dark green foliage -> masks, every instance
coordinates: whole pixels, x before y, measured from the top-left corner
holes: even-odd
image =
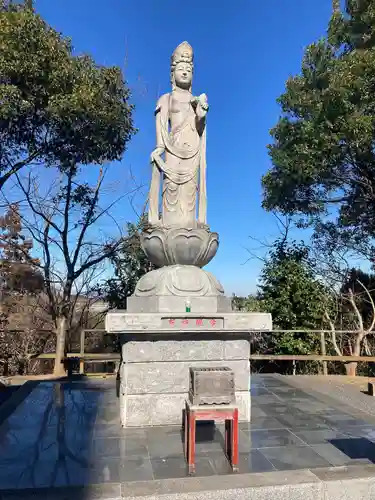
[[[154,268],[151,262],[148,260],[141,247],[140,238],[141,232],[147,228],[148,224],[146,214],[139,219],[138,224],[130,223],[127,224],[127,235],[123,240],[118,250],[112,259],[112,263],[114,267],[115,277],[107,280],[101,288],[100,293],[103,298],[108,301],[111,307],[119,309],[126,309],[127,298],[133,294],[136,285],[139,279],[146,273]]]
[[[135,131],[132,120],[132,106],[128,104],[129,92],[119,68],[98,66],[89,56],[73,56],[71,41],[54,30],[28,6],[15,6],[11,4],[0,9],[0,188],[7,179],[25,166],[40,163],[47,165],[56,165],[63,169],[70,165],[98,163],[120,159],[130,138]]]
[[[373,47],[375,43],[375,5],[373,0],[347,0],[346,3],[345,15],[338,11],[334,13],[329,26],[329,39],[332,44],[337,47],[343,46],[346,51],[357,49],[368,49]]]
[[[254,312],[258,312],[262,311],[262,303],[256,295],[251,294],[246,297],[236,296],[238,295],[233,294],[232,299],[232,306],[233,310],[238,311]]]
[[[275,209],[283,213],[303,216],[308,223],[324,225],[327,214],[335,214],[331,219],[336,236],[352,247],[372,240],[375,233],[375,59],[375,2],[369,0],[355,1],[347,1],[347,15],[336,12],[330,22],[328,36],[309,46],[303,58],[301,73],[287,81],[285,93],[278,100],[283,114],[271,133],[274,140],[268,149],[274,166],[263,178],[264,196],[263,206],[269,210]]]
[[[308,249],[303,244],[289,243],[284,239],[277,240],[262,271],[259,298],[262,302],[264,310],[272,314],[274,328],[284,330],[307,329],[305,330],[321,328],[323,315],[328,301],[325,288],[315,277],[311,267]],[[318,345],[318,338],[315,334],[299,333],[281,333],[277,335],[273,333],[270,339],[271,344],[269,348],[272,353],[308,354],[316,352]]]
[[[118,247],[119,239],[91,239],[88,233],[106,212],[99,204],[105,169],[97,169],[94,165],[121,159],[130,139],[135,132],[132,115],[133,108],[129,102],[130,93],[119,68],[99,66],[89,55],[74,56],[71,41],[50,27],[34,10],[32,0],[20,4],[3,0],[0,10],[0,188],[12,176],[22,193],[27,206],[25,228],[39,245],[42,262],[40,266],[57,339],[55,373],[63,373],[62,359],[64,354],[66,333],[74,305],[73,291],[76,286],[87,288],[85,273],[112,256]],[[45,166],[55,170],[50,190],[47,203],[43,191],[44,183],[36,179]],[[90,165],[97,182],[93,184],[84,181],[83,166]],[[34,170],[27,176],[17,176],[22,168]],[[59,261],[58,272],[54,267],[55,260]]]

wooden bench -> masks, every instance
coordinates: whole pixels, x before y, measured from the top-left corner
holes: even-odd
[[[238,407],[235,405],[193,405],[187,400],[185,406],[185,418],[184,427],[185,437],[184,441],[185,455],[187,462],[189,475],[195,474],[195,454],[196,424],[197,421],[225,421],[225,452],[230,462],[233,472],[238,472],[238,438],[239,434],[238,423]]]

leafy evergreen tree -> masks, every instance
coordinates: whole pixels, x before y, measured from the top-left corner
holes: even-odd
[[[261,283],[259,289],[259,297],[264,305],[264,310],[271,313],[275,328],[284,330],[307,329],[316,329],[321,327],[328,296],[323,285],[315,278],[309,258],[308,248],[302,244],[288,243],[283,239],[277,240],[261,273]],[[316,335],[305,333],[283,333],[277,334],[273,333],[270,337],[271,344],[269,348],[274,354],[305,354],[314,353],[318,347],[318,339]]]
[[[328,229],[331,241],[342,242],[356,250],[366,247],[367,256],[371,258],[375,252],[373,241],[375,233],[375,95],[373,91],[375,83],[375,0],[346,0],[346,13],[341,13],[336,2],[334,12],[329,24],[327,36],[312,44],[306,49],[300,74],[289,79],[286,84],[286,90],[278,100],[282,110],[282,116],[272,131],[273,143],[268,147],[273,165],[263,179],[265,208],[271,210],[275,209],[286,214],[303,216],[305,223],[317,225],[320,231]],[[327,214],[331,215],[327,229]]]
[[[236,296],[238,295],[233,294],[232,299],[232,306],[233,310],[239,311],[254,312],[259,312],[263,310],[263,304],[256,295],[251,294],[246,297]]]
[[[25,227],[38,243],[45,286],[57,341],[54,374],[65,374],[62,363],[66,350],[66,334],[74,302],[74,288],[79,285],[85,273],[113,255],[118,246],[119,238],[103,242],[89,241],[88,231],[105,212],[99,203],[105,170],[95,166],[121,159],[132,136],[136,131],[133,125],[133,107],[130,103],[130,92],[119,67],[99,66],[89,55],[75,55],[71,41],[46,23],[35,10],[30,0],[23,3],[3,1],[0,13],[0,190],[8,179],[13,178],[22,192],[28,207],[28,220]],[[47,167],[55,170],[54,181],[49,190],[43,181],[38,182],[36,173]],[[96,184],[90,183],[82,172],[84,166],[98,173]],[[26,168],[31,171],[29,180],[19,174]],[[46,198],[43,188],[48,190],[49,203],[45,203]]]
[[[62,171],[78,164],[90,165],[120,159],[134,131],[132,119],[132,107],[129,103],[129,90],[125,83],[120,69],[115,67],[104,67],[96,64],[90,56],[73,55],[73,48],[70,40],[59,33],[46,23],[35,11],[30,1],[25,3],[2,2],[0,10],[0,189],[9,178],[26,167],[33,168],[37,164],[48,166],[58,166]]]
[[[141,247],[140,236],[141,232],[147,228],[148,224],[146,215],[142,215],[136,224],[132,223],[127,223],[127,235],[123,240],[118,250],[111,260],[114,268],[114,277],[106,281],[101,288],[100,293],[109,303],[111,307],[119,309],[126,309],[127,302],[127,298],[133,294],[136,285],[139,279],[150,270],[154,269],[153,264],[148,260]]]

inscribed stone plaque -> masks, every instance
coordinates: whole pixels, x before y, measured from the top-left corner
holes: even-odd
[[[222,317],[206,317],[202,318],[198,317],[185,317],[187,318],[179,317],[170,317],[166,318],[162,318],[162,328],[165,328],[179,330],[219,330],[223,329],[224,325],[224,321]]]

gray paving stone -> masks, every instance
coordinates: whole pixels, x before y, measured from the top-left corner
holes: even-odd
[[[375,441],[375,426],[365,425],[367,426],[348,426],[350,427],[343,426],[338,422],[335,428],[351,437],[356,438],[365,438],[371,441]]]
[[[155,479],[178,478],[186,477],[188,472],[186,462],[183,456],[171,456],[173,457],[161,458],[152,458],[151,461],[153,473]],[[195,476],[210,476],[218,472],[213,467],[209,457],[197,455],[195,460],[196,470]]]
[[[315,444],[319,444],[329,442],[334,439],[346,439],[350,438],[350,436],[342,432],[336,430],[330,429],[315,429],[317,430],[312,430],[296,431],[295,434],[298,437],[304,442],[309,445]]]
[[[264,394],[256,395],[252,396],[253,401],[261,408],[266,405],[273,405],[282,404],[286,401],[275,395],[271,393],[266,393]]]
[[[250,391],[252,396],[260,396],[267,395],[272,397],[272,392],[271,394],[270,390],[263,386],[254,386],[256,387],[251,386]]]
[[[251,415],[253,420],[255,418],[266,417],[266,413],[262,410],[256,405],[255,405],[253,401],[251,401]]]
[[[278,419],[278,415],[290,414],[290,407],[283,402],[277,401],[279,402],[273,403],[268,403],[264,404],[260,403],[257,404],[260,409],[268,416],[274,416]],[[254,398],[252,398],[253,402]]]
[[[183,438],[180,434],[170,435],[167,439],[158,437],[154,438],[150,436],[147,441],[147,445],[150,457],[157,459],[162,459],[170,457],[183,457]]]
[[[75,500],[73,490],[79,495],[80,487],[92,488],[94,483],[110,487],[112,483],[142,481],[155,483],[155,469],[159,478],[175,477],[175,481],[185,481],[186,466],[183,454],[183,439],[180,426],[122,429],[115,415],[118,410],[118,402],[113,382],[42,384],[28,395],[0,427],[0,497],[9,499],[3,493],[6,488],[29,488],[39,492],[41,487],[50,492],[57,487],[65,491],[68,483],[75,486],[64,500]],[[291,494],[290,498],[297,498],[294,486],[287,486],[286,478],[294,484],[293,474],[299,475],[300,471],[287,472],[302,467],[312,468],[321,478],[311,473],[308,477],[323,481],[323,471],[315,468],[336,465],[329,470],[341,471],[341,464],[349,464],[345,472],[328,478],[336,484],[336,490],[331,486],[330,495],[338,494],[338,484],[353,476],[353,481],[362,480],[358,490],[364,494],[365,483],[371,489],[370,472],[375,476],[375,469],[369,469],[367,463],[375,461],[375,426],[367,415],[344,403],[341,412],[340,402],[316,391],[310,393],[307,386],[297,391],[280,389],[288,387],[281,377],[253,377],[252,423],[240,425],[240,475],[233,475],[223,450],[224,438],[222,425],[198,427],[196,447],[200,470],[200,489],[211,483],[211,487],[240,492],[243,485],[257,485],[255,477],[263,476],[261,490],[271,498],[288,498],[279,495]],[[264,485],[270,480],[267,475],[279,472],[257,474],[253,471],[266,471],[280,469],[279,489],[268,490]],[[348,473],[356,462],[366,470],[359,478]],[[165,495],[174,494],[171,483],[167,489],[162,479],[164,487],[156,480]],[[297,447],[298,438],[309,445]],[[281,402],[272,391],[285,397]],[[157,491],[151,487],[147,489],[152,496]],[[260,398],[262,404],[254,404],[254,398]],[[299,491],[307,492],[304,482]],[[244,479],[251,470],[252,479]],[[111,490],[114,495],[118,494],[118,489]],[[275,486],[273,478],[270,487]],[[342,498],[333,496],[334,500]]]
[[[370,464],[373,462],[368,458],[363,458],[353,459],[329,442],[311,445],[312,449],[326,460],[333,466],[337,466],[352,465],[359,462],[366,464]]]
[[[329,481],[348,481],[354,479],[363,479],[371,477],[375,480],[375,465],[373,464],[369,465],[365,464],[357,464],[357,465],[337,467],[319,468],[315,469],[313,473],[320,481],[328,482]]]
[[[316,377],[301,376],[297,377],[284,377],[285,382],[292,386],[310,393],[311,397],[321,401],[325,401],[342,411],[350,413],[359,411],[366,415],[366,420],[370,416],[375,417],[375,399],[367,396],[360,392],[358,388],[341,381],[336,377]]]
[[[362,427],[368,425],[368,424],[365,420],[343,415],[342,416],[334,415],[335,416],[324,417],[324,419],[328,424],[329,425],[335,427],[343,428]]]
[[[122,458],[131,456],[148,457],[148,452],[147,443],[145,438],[130,437],[124,438],[110,437],[112,438],[105,437],[98,438],[93,441],[91,447],[91,453],[95,456],[115,457]]]
[[[155,478],[150,458],[140,457],[131,457],[126,459],[122,459],[119,471],[119,482],[134,481],[140,481],[151,480]]]
[[[246,422],[240,423],[240,428],[248,433],[252,430],[275,429],[280,429],[285,427],[277,418],[269,417],[268,416],[262,417],[256,417],[252,412],[252,417],[251,422]]]
[[[331,466],[329,462],[315,452],[311,447],[305,446],[281,446],[279,447],[262,449],[261,452],[274,466],[278,470],[304,469],[305,468],[326,467]]]
[[[309,415],[298,415],[294,414],[289,411],[289,413],[283,415],[279,414],[276,419],[287,428],[289,428],[294,432],[305,429],[330,429],[329,424],[322,419],[315,416]]]
[[[267,472],[276,470],[270,461],[258,450],[252,450],[247,453],[239,453],[239,471],[242,473],[246,473]]]
[[[138,428],[133,428],[125,429],[120,426],[118,421],[117,423],[113,423],[107,424],[100,423],[96,424],[93,430],[93,439],[106,437],[107,438],[115,437],[119,438],[134,437],[141,439],[146,437],[145,430]]]
[[[249,433],[247,433],[252,448],[257,449],[264,448],[283,447],[291,445],[304,445],[303,441],[296,436],[287,429],[270,429],[266,430],[262,430],[252,431]]]

